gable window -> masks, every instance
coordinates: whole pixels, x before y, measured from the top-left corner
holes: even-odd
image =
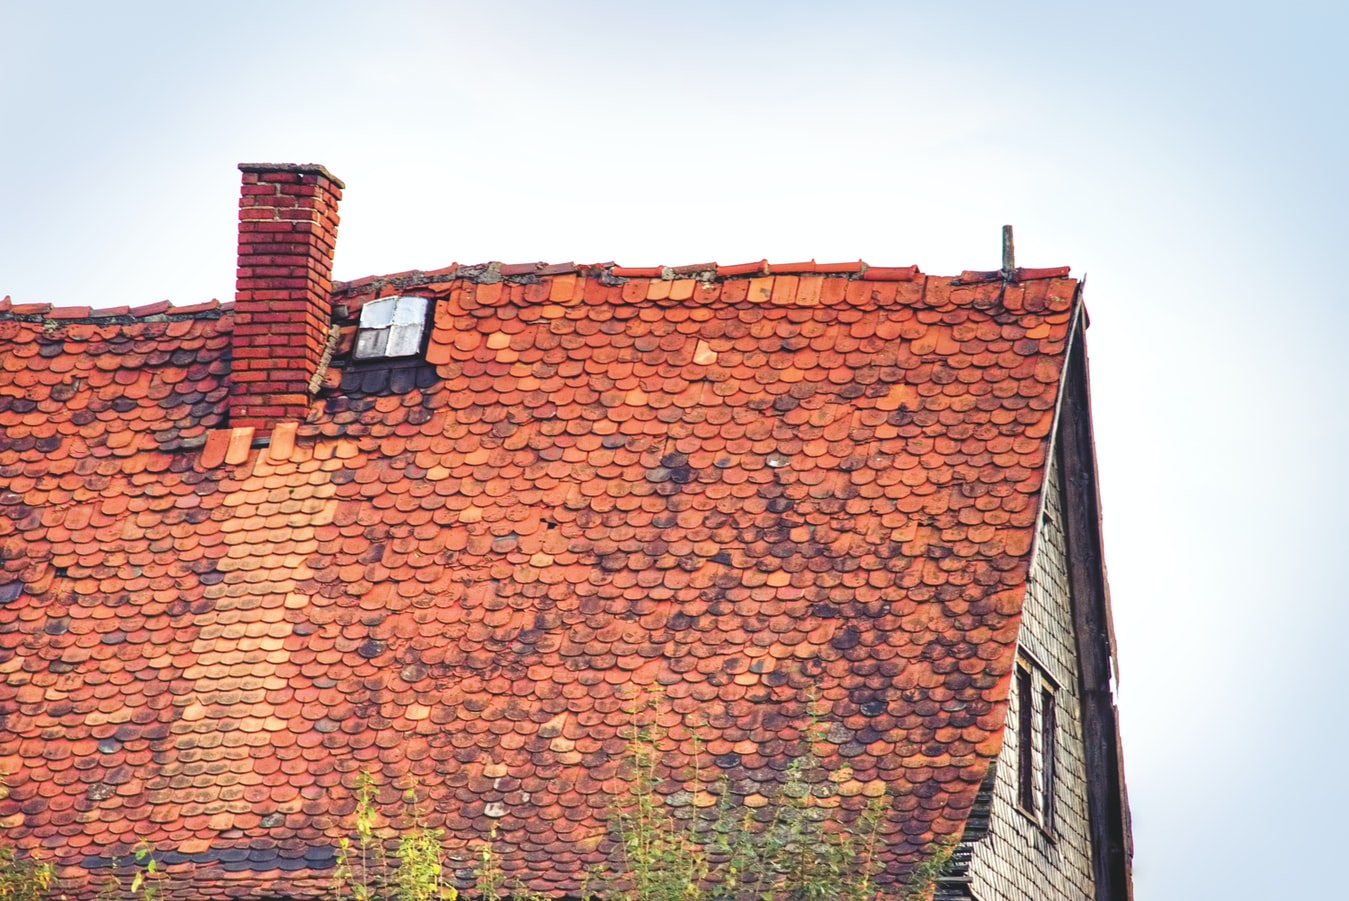
[[[358,360],[373,360],[414,356],[420,352],[427,319],[428,298],[416,296],[398,296],[369,301],[361,309],[353,357]]]
[[[1057,783],[1057,716],[1057,682],[1036,662],[1024,654],[1018,657],[1015,675],[1016,707],[1016,797],[1018,807],[1052,835],[1055,830]]]
[[[1036,809],[1034,763],[1034,716],[1032,675],[1028,662],[1019,660],[1016,672],[1016,681],[1018,708],[1017,753],[1017,788],[1018,802],[1024,811],[1034,816]]]

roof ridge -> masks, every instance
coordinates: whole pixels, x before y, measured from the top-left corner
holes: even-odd
[[[572,274],[609,280],[616,285],[634,278],[644,278],[671,281],[692,278],[707,281],[775,275],[838,275],[874,280],[910,281],[924,274],[916,265],[900,267],[874,267],[861,260],[838,263],[819,263],[814,260],[774,264],[764,259],[748,263],[728,265],[711,262],[673,266],[625,267],[612,262],[581,264],[570,262],[553,264],[542,262],[509,264],[495,261],[471,265],[454,264],[434,270],[409,270],[381,275],[369,275],[354,280],[333,282],[333,294],[347,294],[371,287],[410,287],[457,279],[469,280],[482,284],[503,281],[524,282],[552,276]]]
[[[234,310],[234,301],[221,302],[217,299],[195,304],[177,305],[166,300],[132,307],[127,305],[105,308],[96,308],[86,305],[57,306],[47,303],[13,304],[10,296],[0,299],[0,321],[50,322],[58,325],[67,323],[124,324],[140,321],[160,321],[165,319],[193,317],[214,318]]]
[[[459,279],[485,284],[507,281],[525,283],[542,278],[571,274],[597,278],[615,285],[637,278],[670,281],[692,278],[707,282],[737,278],[779,275],[834,275],[873,281],[911,281],[926,275],[917,265],[894,267],[875,267],[860,259],[854,262],[820,263],[814,260],[775,264],[764,259],[747,263],[726,265],[710,262],[675,266],[661,265],[642,267],[621,266],[613,262],[585,264],[536,262],[511,264],[494,261],[470,265],[453,264],[434,270],[408,270],[382,275],[369,275],[347,281],[334,280],[333,295],[351,294],[369,288],[407,288]],[[1069,276],[1070,266],[1046,268],[1019,268],[1012,270],[964,271],[952,280],[956,285],[998,280],[1014,282]]]
[[[1060,267],[1036,268],[1019,267],[1009,270],[965,270],[952,281],[956,284],[970,284],[1003,280],[1015,283],[1033,280],[1049,279],[1069,276],[1071,269],[1068,265]]]
[[[346,295],[367,288],[406,288],[460,279],[486,284],[504,281],[523,282],[552,276],[573,274],[597,278],[615,285],[637,278],[671,281],[693,278],[704,281],[783,275],[835,275],[871,281],[911,281],[926,275],[915,265],[903,267],[873,267],[860,259],[854,263],[818,263],[814,260],[773,265],[767,259],[729,266],[713,262],[677,266],[625,267],[612,262],[586,264],[546,262],[507,264],[496,261],[471,265],[454,264],[434,270],[410,270],[331,283],[333,296]],[[104,308],[82,305],[57,306],[49,303],[14,304],[8,295],[0,299],[0,320],[37,322],[119,324],[205,314],[220,315],[234,311],[234,301],[212,300],[198,304],[178,305],[166,300],[132,307],[127,305]],[[1014,270],[965,270],[951,282],[958,285],[1002,280],[1020,282],[1069,276],[1070,266],[1041,268],[1018,268]]]

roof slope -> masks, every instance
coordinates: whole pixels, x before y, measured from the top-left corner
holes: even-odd
[[[0,673],[0,764],[8,785],[0,822],[25,847],[48,847],[72,879],[145,838],[174,870],[193,866],[193,898],[321,892],[357,771],[368,768],[385,787],[420,782],[431,824],[445,826],[453,854],[496,829],[505,866],[545,892],[574,891],[585,866],[604,857],[604,826],[637,695],[660,723],[672,803],[689,803],[680,775],[700,752],[749,800],[771,794],[791,753],[811,742],[846,810],[882,793],[892,808],[883,827],[895,875],[936,839],[960,833],[988,764],[997,754],[1076,281],[1063,270],[936,279],[908,270],[750,274],[489,266],[340,285],[333,300],[349,319],[308,421],[279,426],[266,448],[223,426],[231,308],[69,322],[44,309],[0,314]],[[435,298],[427,362],[403,367],[349,363],[353,315],[365,299],[402,290]]]

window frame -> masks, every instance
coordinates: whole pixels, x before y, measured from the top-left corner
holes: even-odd
[[[1046,676],[1041,683],[1039,697],[1040,702],[1041,770],[1040,788],[1041,794],[1040,822],[1043,828],[1052,835],[1056,832],[1058,761],[1057,687]]]
[[[434,313],[434,298],[425,295],[411,294],[398,294],[370,299],[362,303],[357,319],[357,324],[350,351],[350,360],[355,364],[362,366],[378,365],[387,362],[415,361],[424,359],[431,331],[431,324]],[[415,349],[404,353],[392,354],[383,351],[374,355],[361,355],[359,351],[362,333],[389,331],[395,326],[411,324],[397,321],[399,303],[404,300],[419,301],[424,305],[420,322],[420,331],[417,338]],[[389,324],[378,326],[368,326],[360,324],[366,315],[366,311],[373,305],[393,301]],[[386,336],[385,348],[388,340]]]
[[[1032,818],[1036,817],[1036,794],[1034,756],[1034,725],[1035,719],[1033,673],[1028,660],[1019,657],[1016,668],[1017,714],[1017,805]]]
[[[1045,836],[1053,841],[1057,835],[1058,794],[1059,788],[1059,731],[1060,684],[1037,659],[1022,649],[1018,649],[1014,679],[1017,698],[1016,725],[1017,731],[1015,805],[1019,811],[1037,825]]]

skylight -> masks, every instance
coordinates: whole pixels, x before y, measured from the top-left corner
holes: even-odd
[[[427,298],[416,296],[400,296],[383,298],[366,303],[361,310],[356,341],[353,354],[356,359],[365,360],[413,356],[420,352],[427,316]]]

